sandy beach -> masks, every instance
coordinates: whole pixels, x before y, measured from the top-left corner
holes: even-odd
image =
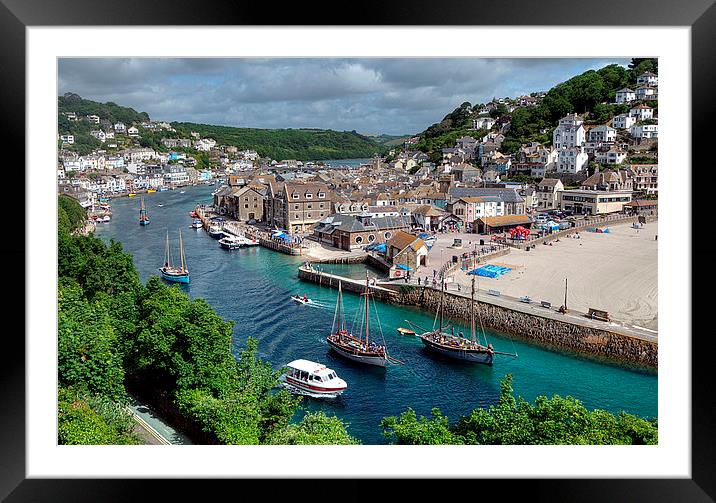
[[[568,281],[567,308],[587,313],[589,307],[607,311],[612,319],[654,331],[658,330],[657,277],[657,222],[652,222],[639,229],[632,228],[631,224],[623,224],[609,227],[609,233],[580,232],[581,239],[564,238],[550,246],[539,244],[530,251],[512,249],[508,255],[497,258],[487,263],[508,267],[513,270],[498,278],[477,277],[479,291],[497,290],[503,295],[515,297],[530,296],[534,302],[549,301],[555,306],[563,305],[565,290],[565,277]],[[467,288],[472,277],[459,270],[453,278],[462,284],[462,288]]]

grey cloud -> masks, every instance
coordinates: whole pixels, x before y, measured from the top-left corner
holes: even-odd
[[[214,58],[130,58],[82,59],[60,59],[58,64],[59,92],[75,92],[86,98],[101,101],[111,101],[149,113],[155,119],[199,122],[246,127],[315,127],[376,133],[400,134],[420,132],[463,102],[480,103],[495,97],[511,96],[546,89],[576,74],[614,62],[625,65],[629,60],[609,59],[494,59],[460,58],[284,59],[260,58],[236,59]]]

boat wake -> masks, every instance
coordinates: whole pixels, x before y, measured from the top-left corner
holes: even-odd
[[[313,398],[321,399],[326,398],[332,399],[336,399],[340,397],[340,393],[313,393],[296,387],[289,384],[285,382],[281,382],[281,386],[285,388],[292,393]]]

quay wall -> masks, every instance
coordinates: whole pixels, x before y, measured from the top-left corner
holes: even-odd
[[[474,302],[476,324],[481,319],[485,327],[526,340],[558,348],[651,368],[658,367],[658,344],[653,342],[606,330],[597,329],[551,318],[525,313],[478,300]],[[433,312],[437,311],[440,300],[440,291],[429,288],[414,287],[410,292],[401,291],[397,293],[397,303],[417,306]],[[446,292],[443,307],[444,316],[469,323],[471,299]]]
[[[337,289],[340,281],[343,290],[361,294],[365,291],[365,281],[348,278],[319,271],[302,266],[298,271],[298,275],[299,279],[312,282],[320,285]],[[393,303],[398,302],[399,298],[398,294],[394,291],[377,285],[369,284],[369,289],[374,297],[381,300]]]
[[[566,320],[562,321],[553,316],[527,313],[481,300],[475,300],[475,318],[477,324],[481,320],[484,327],[541,345],[648,368],[658,368],[658,343],[606,329],[600,329]],[[384,282],[370,288],[378,299],[394,304],[412,305],[434,313],[438,309],[441,293],[438,289]],[[364,291],[365,283],[336,275],[324,273],[302,266],[297,273],[300,279],[337,289],[340,281],[344,290],[359,293]],[[470,324],[470,298],[445,292],[443,309],[445,318],[457,320]]]

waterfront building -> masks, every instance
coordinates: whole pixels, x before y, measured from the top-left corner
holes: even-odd
[[[504,207],[503,211],[503,215],[520,214],[525,214],[525,202],[523,197],[519,195],[518,191],[513,188],[494,188],[482,187],[478,188],[464,187],[455,187],[450,189],[449,194],[452,201],[464,197],[487,197],[491,196],[496,198],[503,203]],[[446,210],[450,211],[449,206]]]
[[[285,229],[294,234],[303,234],[311,231],[314,225],[330,214],[332,203],[330,192],[326,184],[314,182],[307,183],[295,182],[285,182],[277,195],[273,200],[273,225],[281,229]]]
[[[323,219],[314,227],[313,235],[319,242],[329,244],[335,247],[350,251],[361,248],[366,245],[384,243],[392,237],[396,231],[409,231],[411,227],[411,218],[402,216],[373,217],[369,214],[351,215],[333,214]]]
[[[505,206],[504,202],[500,197],[494,196],[464,196],[447,205],[447,211],[448,211],[461,219],[467,232],[473,232],[477,229],[474,223],[478,218],[489,216],[501,216],[505,214]]]
[[[264,221],[264,203],[265,197],[256,186],[251,185],[247,185],[242,187],[224,187],[217,192],[214,196],[214,205],[219,209],[219,213],[229,215],[240,221],[248,221],[252,220],[259,221]]]
[[[545,178],[538,183],[535,193],[536,205],[538,210],[555,209],[558,207],[558,193],[564,189],[564,186],[561,180],[552,178]]]
[[[427,266],[428,256],[428,248],[424,241],[417,236],[404,231],[398,230],[394,234],[386,243],[386,259],[394,265],[399,265],[407,267],[414,272],[421,266]]]
[[[632,172],[633,186],[633,190],[641,192],[650,195],[658,193],[658,164],[634,164],[629,166]]]
[[[575,189],[570,189],[559,192],[559,210],[569,210],[577,214],[596,215],[620,212],[624,210],[624,206],[632,200],[632,191],[593,190]]]

